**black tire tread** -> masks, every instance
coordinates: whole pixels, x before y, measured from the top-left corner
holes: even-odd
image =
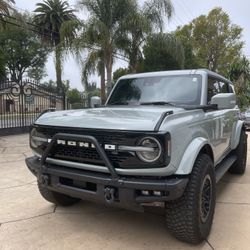
[[[203,171],[202,173],[201,169],[204,162],[208,161],[212,162],[209,156],[201,153],[198,157],[194,165],[190,180],[182,197],[174,201],[170,201],[166,203],[166,218],[167,226],[169,230],[177,239],[190,243],[197,244],[206,239],[210,231],[211,226],[210,224],[208,232],[203,236],[199,227],[199,209],[198,205],[193,204],[198,204],[197,199],[199,199],[199,193],[197,190],[201,184]],[[212,223],[214,211],[214,205],[213,207],[211,222]],[[215,206],[215,191],[214,193],[214,204]],[[215,178],[213,175],[214,180],[213,180],[215,184]],[[215,189],[215,187],[212,188]]]
[[[246,165],[247,147],[247,135],[244,129],[242,129],[239,143],[237,147],[232,153],[236,155],[237,157],[237,159],[228,171],[233,174],[243,175],[245,173]]]

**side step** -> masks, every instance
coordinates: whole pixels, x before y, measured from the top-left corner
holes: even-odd
[[[216,183],[220,180],[232,165],[236,160],[237,158],[237,156],[233,155],[229,155],[231,156],[228,156],[224,159],[223,160],[221,163],[216,166],[215,171],[216,179]]]

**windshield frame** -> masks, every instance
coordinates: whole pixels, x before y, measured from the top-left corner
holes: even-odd
[[[171,74],[161,75],[163,74],[155,75],[150,75],[138,76],[134,75],[129,77],[122,77],[117,81],[107,99],[105,103],[105,106],[119,106],[119,104],[109,104],[109,102],[113,93],[116,89],[120,81],[123,80],[137,79],[144,78],[163,77],[188,77],[186,76],[193,77],[199,77],[200,88],[199,90],[200,92],[199,105],[202,105],[203,102],[204,88],[203,89],[204,81],[203,74],[197,73],[191,73],[193,74],[187,73],[183,73],[185,74]],[[140,106],[140,102],[137,103],[139,104],[133,104],[135,105],[129,104],[125,105],[127,106]],[[182,104],[177,102],[176,105],[177,107],[179,103],[180,105]],[[122,104],[124,105],[126,104]],[[187,103],[186,105],[188,105]]]

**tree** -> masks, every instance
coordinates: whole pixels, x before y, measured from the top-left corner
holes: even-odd
[[[4,14],[8,15],[10,14],[10,10],[13,10],[13,4],[16,2],[13,0],[0,0],[0,15],[1,13]]]
[[[129,60],[129,71],[134,73],[139,71],[139,64],[143,57],[142,48],[145,41],[148,36],[153,32],[162,31],[163,29],[164,19],[166,16],[169,20],[173,14],[173,8],[172,4],[170,0],[149,0],[143,3],[145,4],[141,8],[141,5],[136,3],[133,8],[130,12],[126,22],[125,28],[125,32],[123,32],[124,37],[120,40],[121,44],[120,48],[125,54]]]
[[[250,99],[250,64],[249,60],[245,57],[244,56],[236,59],[232,64],[229,69],[228,76],[230,80],[234,83],[235,89],[237,96],[237,102],[240,108],[245,108],[249,107]]]
[[[40,83],[40,84],[46,91],[56,93],[57,91],[57,83],[54,81],[50,79],[47,83],[47,81],[43,82]],[[67,93],[68,92],[70,88],[70,84],[69,80],[67,80],[62,82],[64,93]]]
[[[244,56],[240,58],[237,58],[232,64],[229,69],[228,76],[229,77],[231,81],[235,82],[239,80],[241,78],[245,81],[250,80],[250,63],[248,59]]]
[[[39,84],[40,82],[43,78],[47,76],[47,75],[46,71],[44,67],[41,67],[38,65],[33,67],[29,69],[28,68],[27,75],[28,77],[34,79],[35,79]]]
[[[3,57],[4,64],[6,69],[6,73],[10,75],[11,79],[18,82],[22,81],[23,75],[33,68],[43,69],[47,58],[48,49],[44,46],[42,44],[35,34],[24,27],[21,28],[14,25],[7,24],[5,29],[0,33],[0,53]]]
[[[2,54],[0,54],[0,85],[1,83],[5,78],[6,76],[5,66],[5,62]]]
[[[127,68],[118,68],[115,72],[114,70],[113,76],[113,80],[114,84],[116,83],[119,78],[129,73],[129,69]]]
[[[101,94],[102,100],[105,100],[105,67],[107,75],[107,93],[109,94],[112,88],[112,67],[118,51],[123,52],[128,59],[130,71],[135,71],[142,56],[141,50],[142,44],[145,40],[146,34],[149,34],[154,28],[162,30],[163,24],[163,20],[166,15],[169,19],[174,11],[170,0],[147,0],[141,9],[139,6],[138,1],[124,0],[79,0],[79,4],[89,11],[90,17],[85,26],[84,36],[85,40],[83,47],[87,48],[91,47],[90,54],[84,62],[87,65],[91,65],[91,73],[96,70],[101,77]]]
[[[149,72],[152,71],[162,71],[167,70],[182,69],[184,65],[184,51],[181,42],[177,39],[176,39],[174,35],[165,33],[158,33],[152,35],[148,38],[146,43],[143,49],[145,59],[143,61],[143,71]]]
[[[101,50],[102,57],[99,59],[102,63],[101,67],[105,66],[107,74],[107,89],[108,95],[112,88],[112,68],[114,60],[114,55],[118,49],[117,43],[121,36],[123,30],[124,25],[126,21],[131,10],[134,9],[134,1],[128,0],[79,0],[80,6],[89,11],[90,17],[87,22],[85,32],[90,35],[86,37],[90,40],[85,40],[87,45]],[[103,83],[102,85],[102,94],[103,92]],[[102,75],[103,73],[103,69],[101,69]]]
[[[45,90],[49,92],[56,93],[57,87],[56,81],[55,83],[54,81],[50,79],[48,82],[43,82],[40,84]]]
[[[7,28],[5,27],[6,25],[6,19],[10,16],[11,12],[15,12],[15,10],[13,6],[14,3],[15,5],[15,1],[13,0],[0,0],[0,33],[1,31],[1,30]]]
[[[84,83],[85,91],[88,92],[89,92],[90,86],[88,82],[88,76],[97,72],[98,74],[101,78],[101,91],[100,95],[101,97],[102,103],[104,103],[106,99],[105,82],[105,72],[104,55],[103,51],[101,49],[97,49],[95,50],[90,50],[87,57],[83,63],[82,76],[82,80]]]
[[[185,26],[181,28],[179,27],[174,33],[174,34],[181,42],[184,49],[185,58],[184,67],[186,69],[194,69],[203,67],[199,64],[198,58],[195,54],[195,49],[192,41],[190,38],[192,34],[192,31],[191,24],[187,25],[185,25]]]
[[[88,97],[89,99],[94,96],[100,96],[100,89],[98,88],[97,87],[95,82],[93,82],[89,84]]]
[[[176,32],[179,36],[186,37],[192,46],[193,52],[197,59],[198,64],[201,67],[207,68],[225,75],[227,72],[227,70],[231,63],[233,61],[240,56],[243,43],[241,40],[242,32],[242,28],[236,25],[232,24],[228,15],[220,8],[215,8],[209,12],[207,16],[206,15],[202,15],[195,19],[189,24],[183,27],[179,27]]]
[[[67,23],[77,19],[73,12],[75,12],[69,8],[69,5],[67,1],[57,0],[45,0],[45,1],[36,5],[37,7],[34,12],[36,13],[34,20],[35,24],[39,26],[38,30],[42,35],[43,40],[47,42],[54,49],[55,53],[55,67],[56,71],[57,87],[59,93],[63,92],[62,71],[62,54],[64,42],[67,42],[67,39],[64,35],[63,38],[60,32],[63,26]],[[71,38],[74,36],[74,30],[71,30],[68,37]]]
[[[78,103],[82,102],[81,94],[76,88],[74,89],[70,89],[67,94],[68,99],[69,103],[74,104],[74,103]]]

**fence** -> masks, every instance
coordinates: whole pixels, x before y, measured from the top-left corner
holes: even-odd
[[[34,122],[41,112],[45,110],[53,108],[53,109],[62,110],[64,106],[63,103],[64,98],[51,91],[40,85],[34,81],[30,80],[25,80],[19,83],[11,81],[7,81],[3,83],[0,83],[0,135],[13,133],[27,131],[30,125]]]

